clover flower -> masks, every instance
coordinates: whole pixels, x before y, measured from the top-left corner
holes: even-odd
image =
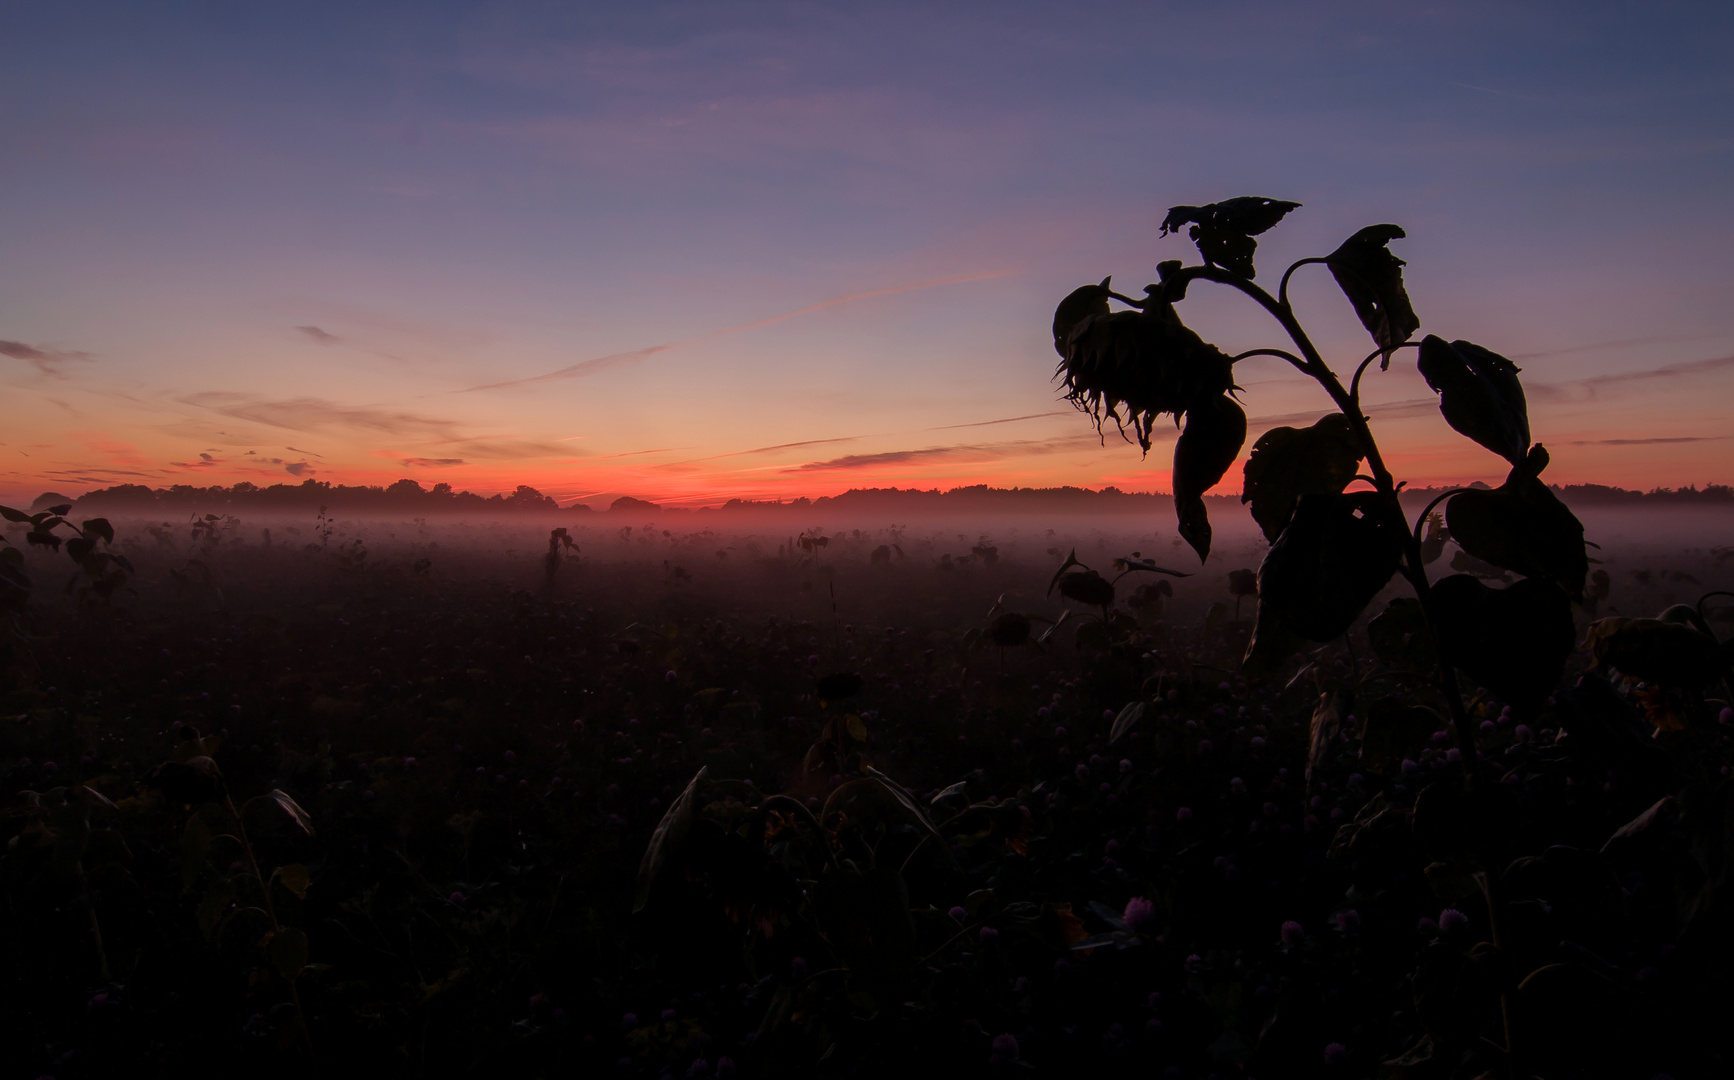
[[[1133,897],[1127,903],[1123,913],[1123,919],[1128,930],[1135,932],[1142,932],[1154,926],[1156,919],[1155,905],[1149,899],[1142,897]]]

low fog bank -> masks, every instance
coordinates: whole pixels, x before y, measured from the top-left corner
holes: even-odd
[[[1177,536],[1171,503],[1164,496],[1142,512],[926,515],[903,521],[814,507],[675,512],[515,513],[490,517],[412,518],[304,514],[149,516],[114,515],[115,546],[138,570],[120,604],[167,602],[207,591],[224,608],[289,607],[312,602],[308,574],[352,582],[354,590],[483,587],[553,593],[571,600],[696,613],[891,624],[912,619],[956,630],[979,624],[997,597],[1011,610],[1056,619],[1066,605],[1046,588],[1069,553],[1112,580],[1115,559],[1135,555],[1187,576],[1133,573],[1118,585],[1122,609],[1139,585],[1167,580],[1173,595],[1138,608],[1139,619],[1192,623],[1206,618],[1215,604],[1248,617],[1254,601],[1229,594],[1230,571],[1257,568],[1269,546],[1237,498],[1208,499],[1215,539],[1206,564]],[[1734,507],[1642,506],[1631,509],[1592,507],[1578,511],[1612,585],[1600,613],[1648,615],[1716,589],[1734,589]],[[43,601],[71,604],[57,589],[71,569],[62,554],[28,547],[25,564]],[[1499,578],[1451,545],[1430,569],[1435,578],[1464,569]],[[24,526],[7,524],[7,538],[22,548]],[[1396,580],[1386,595],[1401,595],[1406,587]]]

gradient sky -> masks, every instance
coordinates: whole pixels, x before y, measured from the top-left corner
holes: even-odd
[[[1168,445],[1145,459],[1057,401],[1048,322],[1066,290],[1109,274],[1135,294],[1163,258],[1196,258],[1187,240],[1156,236],[1165,207],[1253,193],[1306,204],[1260,242],[1261,281],[1370,223],[1396,221],[1422,331],[1480,342],[1524,366],[1534,433],[1554,454],[1549,480],[1644,486],[1734,481],[1734,4],[1643,3],[751,4],[33,4],[0,2],[0,489],[10,500],[116,484],[439,481],[486,493],[528,482],[565,500],[627,494],[679,503],[834,493],[854,486],[1082,485],[1168,490]],[[1370,414],[1399,476],[1418,484],[1503,478],[1501,461],[1446,429],[1408,352],[1369,384]],[[1277,360],[1238,367],[1253,428],[1312,421],[1326,399]],[[1326,271],[1299,273],[1296,304],[1329,357],[1351,365],[1370,347]],[[1275,327],[1242,300],[1195,286],[1181,314],[1224,349],[1280,344]]]

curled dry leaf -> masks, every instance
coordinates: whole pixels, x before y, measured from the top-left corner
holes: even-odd
[[[280,807],[308,836],[312,836],[314,832],[309,815],[292,797],[280,789],[273,789],[264,797]]]
[[[1387,367],[1392,352],[1407,341],[1420,325],[1407,295],[1402,276],[1403,261],[1388,250],[1389,241],[1406,237],[1404,229],[1392,224],[1381,224],[1362,228],[1325,259],[1329,269],[1350,302],[1356,314],[1383,354],[1383,362]]]
[[[1560,585],[1571,598],[1581,600],[1589,566],[1582,523],[1537,476],[1548,460],[1545,449],[1538,443],[1531,451],[1523,467],[1513,469],[1504,484],[1492,490],[1468,490],[1453,496],[1447,505],[1446,520],[1450,535],[1466,553],[1487,563],[1529,577],[1545,577]]]
[[[1509,359],[1466,341],[1447,342],[1431,334],[1421,344],[1418,368],[1430,387],[1441,395],[1440,410],[1452,428],[1517,466],[1523,465],[1531,441],[1525,396],[1518,376],[1520,369]]]
[[[1335,692],[1321,693],[1312,713],[1309,734],[1309,749],[1305,775],[1308,791],[1312,790],[1314,777],[1325,765],[1342,729],[1342,711],[1340,698]]]
[[[1221,479],[1238,455],[1246,435],[1246,413],[1236,401],[1224,394],[1200,402],[1187,412],[1186,426],[1175,446],[1172,485],[1180,534],[1199,555],[1201,561],[1208,558],[1212,535],[1203,495]]]
[[[1585,638],[1597,662],[1638,679],[1678,688],[1702,688],[1721,676],[1727,662],[1723,650],[1714,639],[1685,623],[1643,618],[1607,618],[1591,623]]]
[[[1133,727],[1145,712],[1146,704],[1142,701],[1134,701],[1126,705],[1118,714],[1112,726],[1109,742],[1114,743]]]
[[[1190,225],[1188,235],[1194,241],[1207,264],[1221,267],[1250,278],[1255,276],[1253,259],[1258,243],[1251,238],[1269,229],[1301,204],[1281,200],[1247,196],[1199,206],[1177,206],[1170,208],[1161,225],[1161,235],[1168,235]]]
[[[1353,480],[1363,455],[1346,416],[1333,412],[1307,428],[1278,427],[1268,430],[1256,441],[1245,463],[1242,502],[1251,504],[1251,513],[1268,540],[1274,542],[1292,517],[1297,500],[1302,494],[1338,494]]]
[[[1301,495],[1293,518],[1266,556],[1259,570],[1260,623],[1272,616],[1293,632],[1312,641],[1330,641],[1342,635],[1398,569],[1402,553],[1404,524],[1391,518],[1372,493]]]
[[[653,884],[680,846],[690,829],[694,813],[696,785],[708,775],[708,766],[701,768],[669,807],[653,833],[641,862],[637,877],[633,913],[641,911],[647,904]]]
[[[1433,586],[1431,594],[1435,627],[1449,644],[1454,665],[1501,698],[1520,706],[1535,706],[1555,689],[1576,638],[1569,597],[1556,585],[1545,578],[1526,578],[1505,589],[1493,589],[1468,574],[1447,576]]]

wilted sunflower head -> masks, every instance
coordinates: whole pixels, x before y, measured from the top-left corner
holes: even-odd
[[[1104,417],[1112,419],[1122,432],[1129,422],[1143,451],[1149,451],[1154,420],[1164,412],[1178,417],[1197,403],[1221,395],[1233,387],[1231,359],[1181,323],[1171,304],[1151,295],[1141,310],[1108,312],[1106,284],[1077,289],[1061,303],[1054,320],[1056,347],[1062,358],[1055,375],[1062,380],[1068,401],[1091,416],[1100,432]]]

